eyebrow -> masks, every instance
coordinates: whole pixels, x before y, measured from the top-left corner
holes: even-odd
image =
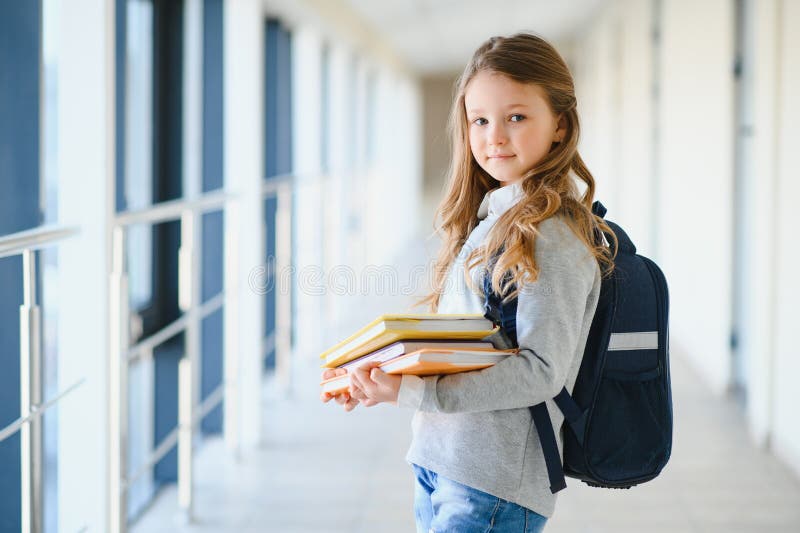
[[[525,108],[529,107],[527,104],[517,103],[506,106],[506,111],[517,108]],[[480,108],[467,109],[467,113],[470,114],[482,113],[484,110]]]

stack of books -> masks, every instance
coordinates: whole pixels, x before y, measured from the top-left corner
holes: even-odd
[[[453,373],[489,367],[508,356],[514,354],[518,350],[497,350],[488,339],[499,329],[492,322],[479,314],[409,314],[405,315],[382,315],[349,337],[322,353],[323,367],[350,369],[376,360],[383,371],[392,374],[432,375]],[[347,390],[350,382],[349,374],[345,374],[323,381],[321,385],[323,392],[335,393]]]

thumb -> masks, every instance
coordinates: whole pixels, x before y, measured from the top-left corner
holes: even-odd
[[[388,375],[383,371],[379,368],[375,367],[377,368],[372,368],[370,374],[370,378],[375,382],[379,384],[386,384],[391,381]]]

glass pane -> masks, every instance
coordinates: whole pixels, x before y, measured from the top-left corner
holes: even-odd
[[[153,80],[153,6],[149,0],[129,0],[127,4],[126,82],[125,105],[125,194],[127,209],[141,209],[152,204],[152,154],[153,114],[152,110]],[[131,227],[128,233],[130,303],[133,310],[139,310],[149,305],[152,298],[152,228],[143,225]]]
[[[59,28],[61,0],[43,0],[42,5],[42,101],[41,117],[42,129],[40,195],[44,224],[55,224],[58,220],[58,197],[57,193],[58,169],[58,54],[60,35]],[[58,394],[58,292],[57,247],[52,247],[39,252],[41,292],[40,298],[42,334],[42,388],[43,400],[47,401]],[[46,533],[58,531],[58,415],[55,409],[42,418],[43,432],[43,529]]]
[[[154,22],[153,5],[150,0],[128,0],[126,11],[125,102],[124,193],[127,211],[150,207],[153,202],[153,62]],[[128,477],[138,470],[153,450],[153,361],[144,360],[131,366],[129,370],[128,425]],[[142,324],[139,313],[153,304],[153,227],[145,224],[129,226],[127,234],[127,260],[130,306],[132,313],[131,332],[134,342],[142,335]],[[140,514],[153,497],[155,491],[152,469],[128,487],[128,517],[133,518]]]

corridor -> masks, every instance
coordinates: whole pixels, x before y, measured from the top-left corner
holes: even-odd
[[[527,191],[526,204],[512,214],[537,215],[544,193],[568,206],[574,195],[593,191],[573,213],[584,217],[588,242],[591,200],[600,201],[642,254],[661,267],[668,284],[668,344],[671,353],[675,428],[672,458],[660,478],[628,491],[596,490],[573,480],[561,496],[547,533],[800,533],[800,359],[797,346],[800,248],[796,245],[797,153],[800,135],[800,14],[798,0],[208,0],[0,0],[0,533],[408,532],[414,530],[412,470],[404,461],[413,413],[386,405],[349,412],[319,401],[320,353],[382,314],[426,311],[411,304],[426,292],[442,234],[457,248],[480,222],[479,199],[496,187]],[[502,241],[534,246],[535,225],[508,217]],[[434,236],[435,208],[445,198],[445,211]]]

